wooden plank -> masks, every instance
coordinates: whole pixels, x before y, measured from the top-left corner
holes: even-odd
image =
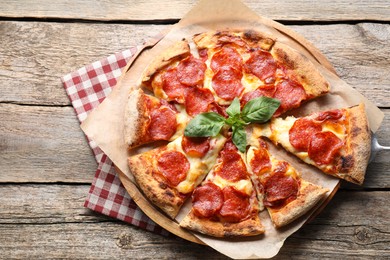
[[[142,45],[145,38],[150,38],[157,34],[160,30],[168,26],[101,24],[72,24],[29,22],[3,22],[0,25],[0,72],[0,102],[13,102],[27,104],[66,105],[71,105],[62,84],[60,78],[66,74],[94,61],[104,58],[111,54],[128,49],[132,46]]]
[[[83,195],[88,191],[89,186],[55,185],[2,185],[0,189],[0,233],[0,250],[4,256],[11,256],[15,258],[58,258],[62,257],[73,258],[94,258],[105,259],[114,257],[154,258],[163,256],[167,258],[194,259],[217,259],[224,257],[210,248],[188,242],[173,236],[167,237],[151,233],[91,212],[82,208]],[[338,192],[333,200],[315,220],[305,226],[286,241],[284,246],[276,259],[295,258],[299,259],[316,258],[361,258],[390,257],[390,250],[388,243],[390,236],[390,221],[387,217],[390,213],[388,202],[388,191],[376,191],[374,192]]]
[[[80,0],[63,1],[35,0],[25,1],[3,0],[0,15],[4,17],[18,18],[23,17],[46,18],[82,19],[97,20],[123,20],[127,21],[142,20],[165,20],[180,19],[195,5],[197,1],[193,0],[133,1],[129,0],[125,1],[113,0],[115,1],[102,0],[98,2],[91,0],[84,1]],[[260,4],[255,0],[243,0],[242,2],[257,13],[276,20],[303,21],[324,21],[347,20],[378,20],[389,21],[389,15],[390,9],[387,1],[383,0],[378,0],[372,1],[368,4],[362,1],[345,0],[339,1],[318,1],[314,4],[311,0],[284,0],[280,1],[264,0]]]
[[[25,106],[6,104],[0,104],[0,169],[2,169],[2,174],[0,174],[0,182],[51,182],[55,181],[68,182],[91,182],[97,167],[95,160],[80,127],[72,107],[47,107]]]
[[[0,85],[0,102],[9,102],[26,104],[69,105],[70,103],[60,81],[60,77],[82,66],[93,62],[109,55],[143,43],[144,39],[149,38],[168,27],[167,25],[94,24],[27,22],[19,22],[1,21],[0,26]],[[390,90],[388,86],[390,79],[390,60],[385,58],[390,56],[390,46],[387,41],[390,37],[390,25],[384,24],[367,24],[349,25],[339,24],[333,25],[290,26],[296,31],[304,36],[323,52],[332,63],[342,78],[361,92],[378,106],[390,107]],[[42,93],[50,93],[50,95],[42,95]]]
[[[11,224],[41,224],[76,223],[98,222],[108,220],[109,218],[105,219],[95,214],[90,210],[82,207],[89,191],[89,185],[61,185],[51,184],[49,185],[0,185],[0,190],[2,195],[0,199],[0,225]]]

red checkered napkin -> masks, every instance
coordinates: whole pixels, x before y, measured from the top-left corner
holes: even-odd
[[[131,198],[121,183],[119,178],[111,161],[93,141],[89,139],[89,144],[99,165],[97,170],[87,197],[84,206],[95,211],[106,215],[129,223],[147,230],[166,235],[168,232],[156,224],[143,213]],[[122,69],[130,59],[141,47],[133,47],[128,50],[115,54],[86,66],[79,69],[62,77],[62,82],[67,93],[75,110],[80,123],[85,120],[89,112],[98,106],[111,92],[112,88],[116,85],[117,79],[122,74]]]

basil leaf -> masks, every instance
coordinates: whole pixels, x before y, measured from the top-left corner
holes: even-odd
[[[262,97],[256,98],[249,101],[244,107],[241,114],[242,119],[246,122],[257,123],[263,123],[269,120],[278,108],[280,106],[280,102],[279,100],[263,96]]]
[[[240,152],[245,153],[247,144],[246,132],[243,126],[241,125],[233,125],[232,127],[233,131],[232,140],[233,142]]]
[[[240,112],[240,102],[238,98],[235,98],[231,104],[226,110],[226,111],[229,116],[234,118],[239,116]]]
[[[203,137],[216,136],[219,132],[223,126],[225,122],[225,118],[222,116],[214,112],[208,112],[206,113],[202,113],[193,118],[187,125],[185,129],[184,134],[185,136],[194,137]]]

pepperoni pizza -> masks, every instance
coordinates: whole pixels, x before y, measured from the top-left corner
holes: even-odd
[[[266,208],[275,227],[279,228],[290,223],[310,210],[326,196],[328,190],[302,179],[298,171],[286,161],[277,159],[270,151],[263,137],[283,147],[309,164],[313,164],[328,174],[357,183],[362,183],[367,160],[368,130],[363,107],[322,112],[303,118],[288,117],[284,119],[279,117],[286,112],[301,106],[307,101],[329,92],[329,84],[312,63],[303,55],[269,35],[250,30],[208,32],[195,35],[191,40],[185,39],[178,42],[156,57],[143,73],[141,86],[130,93],[125,113],[125,141],[131,152],[128,160],[130,169],[140,188],[148,199],[169,216],[175,218],[186,200],[192,198],[190,213],[181,221],[180,226],[217,237],[258,235],[265,232],[258,213]],[[270,123],[260,124],[252,113],[259,98],[278,100]],[[192,137],[184,130],[188,125],[194,126],[194,122],[201,122],[200,131],[216,131],[217,135],[206,137]],[[142,152],[134,147],[154,143],[158,148]],[[245,132],[244,127],[251,123],[252,131]]]
[[[337,109],[314,113],[305,117],[297,118],[290,116],[284,119],[280,118],[274,118],[268,125],[258,126],[262,130],[255,135],[265,135],[276,144],[279,144],[287,150],[301,159],[306,163],[313,165],[328,174],[358,184],[362,184],[370,155],[370,135],[364,104],[362,104],[349,108]]]
[[[231,141],[228,141],[220,153],[213,168],[201,186],[197,187],[192,195],[192,208],[189,214],[180,222],[180,226],[199,232],[218,237],[241,236],[248,236],[262,234],[265,230],[259,219],[259,210],[255,190],[250,179],[244,159],[244,155],[240,153]]]
[[[125,141],[130,149],[145,144],[160,140],[172,141],[182,135],[186,124],[189,119],[185,114],[179,112],[180,107],[169,103],[163,99],[159,99],[153,96],[145,94],[142,89],[138,89],[131,92],[129,96],[125,113],[124,129]]]
[[[192,138],[181,136],[168,144],[134,156],[129,157],[129,167],[137,182],[145,194],[151,201],[172,218],[176,216],[187,197],[191,194],[195,187],[201,182],[212,167],[218,154],[227,139],[221,135],[214,138]]]
[[[278,42],[271,36],[252,31],[223,31],[202,33],[194,36],[193,43],[196,47],[191,50],[189,41],[184,40],[172,46],[152,63],[145,72],[142,80],[143,86],[154,92],[156,97],[180,104],[184,104],[188,115],[193,116],[197,114],[229,105],[235,97],[239,97],[243,105],[250,100],[260,96],[272,97],[280,100],[281,104],[275,116],[297,107],[303,102],[328,93],[329,89],[329,84],[311,62],[304,56],[285,44]]]
[[[279,160],[269,152],[267,143],[262,138],[257,139],[253,139],[247,152],[247,164],[257,191],[257,195],[259,200],[260,209],[266,207],[273,223],[276,227],[280,227],[286,225],[304,214],[319,202],[326,194],[328,190],[305,180],[301,177],[299,172],[290,164],[287,161]]]

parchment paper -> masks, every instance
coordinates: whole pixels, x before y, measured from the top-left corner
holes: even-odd
[[[140,54],[134,64],[127,68],[116,86],[112,92],[97,109],[92,112],[84,122],[81,127],[88,137],[95,141],[100,148],[105,152],[121,171],[134,181],[133,177],[128,168],[127,163],[128,152],[123,138],[123,122],[124,110],[129,91],[139,85],[142,72],[152,60],[156,56],[173,43],[183,38],[190,38],[193,34],[216,29],[240,29],[249,28],[277,35],[277,40],[286,43],[311,59],[331,84],[331,93],[307,103],[300,109],[294,111],[294,115],[300,116],[321,110],[351,106],[361,102],[365,103],[371,130],[375,132],[379,127],[383,118],[383,114],[378,108],[350,86],[336,76],[327,63],[327,67],[321,65],[309,50],[305,46],[300,44],[301,35],[294,35],[294,39],[269,26],[275,22],[259,16],[237,0],[226,1],[222,0],[209,1],[202,0],[177,24],[173,27],[160,42],[151,49]],[[198,238],[218,251],[232,258],[240,259],[257,258],[270,258],[277,254],[287,237],[299,229],[315,210],[284,228],[278,230],[274,229],[266,211],[262,212],[260,216],[266,228],[265,235],[249,238],[229,239],[218,239],[196,234]],[[305,179],[326,187],[331,191],[336,187],[339,181],[322,173],[318,170],[301,162],[282,150],[271,145],[280,158],[287,158],[293,165],[299,169]],[[178,222],[183,218],[190,206],[188,201],[177,218]]]

